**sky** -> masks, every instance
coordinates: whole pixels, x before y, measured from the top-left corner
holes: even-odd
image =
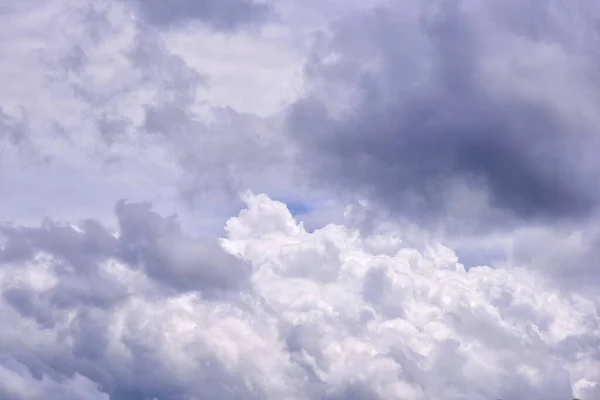
[[[600,160],[600,4],[591,0],[169,0],[5,0],[0,6],[0,396],[7,400],[241,400],[389,400],[600,399]]]

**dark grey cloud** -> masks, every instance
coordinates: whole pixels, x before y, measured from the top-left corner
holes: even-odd
[[[60,274],[79,278],[83,281],[69,279],[61,282],[49,296],[52,303],[59,305],[75,301],[105,307],[127,294],[120,289],[117,281],[107,281],[106,277],[98,275],[98,264],[113,259],[125,262],[133,269],[140,269],[161,284],[179,291],[200,291],[205,293],[242,288],[247,282],[250,272],[249,266],[224,251],[216,238],[191,239],[184,235],[175,216],[163,217],[152,210],[150,203],[128,203],[121,201],[116,206],[115,210],[118,221],[119,233],[117,238],[96,221],[92,220],[83,221],[78,227],[47,221],[39,228],[21,227],[3,227],[0,231],[3,237],[4,244],[0,252],[0,262],[5,263],[25,262],[40,253],[51,254],[59,260],[58,270]],[[25,313],[34,315],[37,301],[28,294],[26,289],[17,289],[6,294],[7,300],[15,304]],[[40,307],[46,303],[40,302]]]
[[[486,2],[462,1],[396,4],[341,21],[317,42],[305,69],[309,88],[306,96],[293,106],[289,118],[290,129],[301,150],[301,160],[312,172],[315,183],[340,189],[346,193],[365,195],[387,211],[424,222],[437,222],[454,214],[460,214],[460,225],[501,225],[509,217],[527,221],[560,220],[588,216],[596,210],[599,198],[595,183],[600,171],[596,162],[598,122],[582,114],[578,120],[570,110],[574,104],[587,107],[598,105],[600,90],[589,66],[598,61],[594,38],[598,31],[590,1],[564,4],[556,1],[528,2]],[[559,88],[553,97],[538,94],[552,84]],[[570,13],[578,26],[563,21],[565,13]],[[540,60],[544,51],[553,51],[553,57]],[[506,68],[500,74],[493,63]],[[576,29],[579,33],[578,42],[572,39]]]
[[[216,238],[206,238],[199,240],[185,238],[175,217],[163,217],[151,210],[149,204],[130,204],[122,202],[115,206],[120,228],[120,247],[119,252],[122,258],[131,264],[143,267],[147,274],[159,281],[181,290],[200,290],[206,292],[218,290],[241,289],[248,279],[251,271],[250,267],[231,255],[224,252]]]
[[[123,0],[134,3],[148,22],[159,27],[166,27],[179,24],[197,21],[205,24],[215,29],[225,31],[231,31],[244,26],[260,24],[266,20],[272,12],[271,7],[266,3],[253,0],[173,0],[169,1],[155,0]]]

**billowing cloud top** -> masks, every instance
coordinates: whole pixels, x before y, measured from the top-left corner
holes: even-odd
[[[598,185],[600,2],[589,0],[403,0],[277,0],[29,0],[3,3],[0,12],[0,400],[239,400],[356,400],[389,399],[430,400],[600,399],[600,303]]]
[[[404,245],[401,232],[366,237],[341,225],[330,225],[310,233],[292,217],[286,206],[263,195],[246,194],[247,208],[226,223],[227,236],[220,245],[208,245],[179,235],[174,219],[160,217],[142,204],[117,204],[120,229],[114,236],[93,220],[76,227],[51,223],[25,230],[5,230],[0,279],[0,313],[5,324],[0,336],[3,349],[11,349],[0,358],[0,393],[4,399],[81,398],[114,399],[316,399],[373,399],[380,398],[443,399],[570,399],[573,386],[588,399],[598,396],[599,363],[596,356],[600,343],[600,320],[591,301],[550,288],[537,274],[521,269],[464,268],[451,250],[438,244],[418,250]],[[222,291],[205,295],[207,289]]]

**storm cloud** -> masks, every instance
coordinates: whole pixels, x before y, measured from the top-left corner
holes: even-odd
[[[312,170],[315,183],[335,187],[343,193],[367,197],[388,211],[422,223],[437,223],[458,214],[462,225],[498,226],[510,219],[533,221],[558,221],[592,215],[597,209],[599,192],[593,183],[598,179],[598,118],[591,110],[600,105],[596,66],[597,62],[598,8],[591,2],[568,3],[556,1],[521,2],[465,1],[391,3],[371,12],[348,17],[323,34],[314,47],[312,58],[306,63],[307,95],[292,106],[288,122],[293,136],[301,148],[301,161]]]

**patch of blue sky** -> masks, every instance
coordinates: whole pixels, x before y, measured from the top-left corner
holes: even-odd
[[[293,201],[284,201],[284,202],[287,206],[289,210],[294,217],[308,214],[311,210],[312,209],[310,205],[301,201],[295,201],[291,200]]]

